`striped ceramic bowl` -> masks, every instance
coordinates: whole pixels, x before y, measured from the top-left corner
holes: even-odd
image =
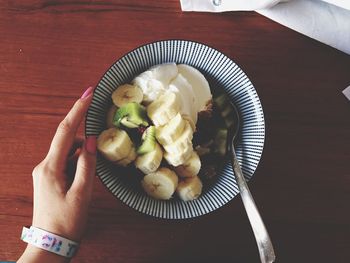
[[[95,90],[92,103],[87,114],[86,125],[86,136],[99,135],[106,127],[105,120],[106,113],[112,103],[110,97],[113,91],[121,84],[128,83],[137,75],[155,65],[170,62],[189,64],[201,71],[207,79],[212,89],[224,89],[239,111],[241,122],[241,127],[238,141],[236,147],[237,156],[242,166],[243,173],[247,180],[251,178],[259,162],[263,149],[265,134],[265,128],[263,110],[258,95],[251,82],[242,70],[229,58],[217,50],[201,43],[183,40],[165,40],[144,45],[128,53],[116,61],[103,76]],[[175,198],[168,201],[155,200],[145,194],[140,185],[138,171],[131,169],[117,168],[98,155],[97,166],[97,174],[103,183],[116,197],[129,206],[142,213],[161,218],[170,219],[182,219],[200,216],[215,210],[226,204],[237,195],[238,189],[229,160],[227,159],[216,180],[210,186],[205,188],[202,194],[197,200],[185,202]]]

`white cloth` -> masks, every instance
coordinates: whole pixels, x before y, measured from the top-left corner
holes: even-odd
[[[280,2],[280,0],[222,0],[181,0],[181,7],[183,11],[199,11],[206,12],[204,11],[214,12],[237,11],[250,11],[264,8],[268,8]]]
[[[183,11],[219,12],[246,10],[254,10],[263,15],[281,24],[340,50],[350,55],[350,0],[292,0],[288,1],[274,0],[181,0],[181,7]]]
[[[342,91],[345,96],[349,101],[350,99],[350,86],[347,87],[347,88]]]

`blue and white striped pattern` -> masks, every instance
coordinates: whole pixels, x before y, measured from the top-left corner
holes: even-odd
[[[241,164],[244,175],[249,180],[252,176],[260,160],[263,149],[265,134],[265,128],[263,110],[258,96],[252,84],[243,71],[229,58],[217,50],[200,43],[183,40],[166,40],[144,45],[130,52],[121,58],[104,74],[95,91],[92,103],[88,112],[86,123],[86,136],[99,135],[105,128],[105,120],[106,112],[111,104],[110,94],[120,85],[129,82],[137,75],[155,65],[169,62],[184,63],[193,66],[202,72],[208,80],[212,89],[221,88],[225,90],[239,111],[241,120],[241,128],[238,142],[236,148],[237,156]],[[135,171],[121,168],[116,168],[102,158],[98,156],[97,167],[97,174],[109,190],[119,199],[131,207],[142,213],[161,218],[172,219],[182,219],[200,216],[215,210],[233,199],[238,193],[237,185],[229,161],[225,164],[216,182],[204,191],[198,200],[186,202],[181,201],[176,198],[169,201],[161,201],[152,199],[144,193],[136,179],[130,179],[139,176]]]

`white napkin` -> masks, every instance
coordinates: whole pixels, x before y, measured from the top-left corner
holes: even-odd
[[[342,92],[349,101],[350,99],[350,86],[347,87],[347,88],[342,91]]]
[[[250,10],[250,11],[264,8],[268,8],[280,2],[280,0],[223,0],[180,0],[181,4],[182,11],[205,11],[214,12],[237,11],[242,11],[242,10],[246,11]]]
[[[288,1],[274,0],[181,0],[181,7],[183,11],[221,12],[227,11],[250,10],[254,10],[263,15],[281,24],[291,28],[301,33],[338,49],[350,55],[350,0],[292,0]]]

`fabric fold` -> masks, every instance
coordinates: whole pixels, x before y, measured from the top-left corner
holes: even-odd
[[[272,20],[303,34],[344,52],[350,55],[350,1],[334,0],[295,0],[291,1],[269,0],[238,0],[234,1],[230,0],[180,0],[182,11],[212,12],[241,11],[253,10],[271,19]]]

